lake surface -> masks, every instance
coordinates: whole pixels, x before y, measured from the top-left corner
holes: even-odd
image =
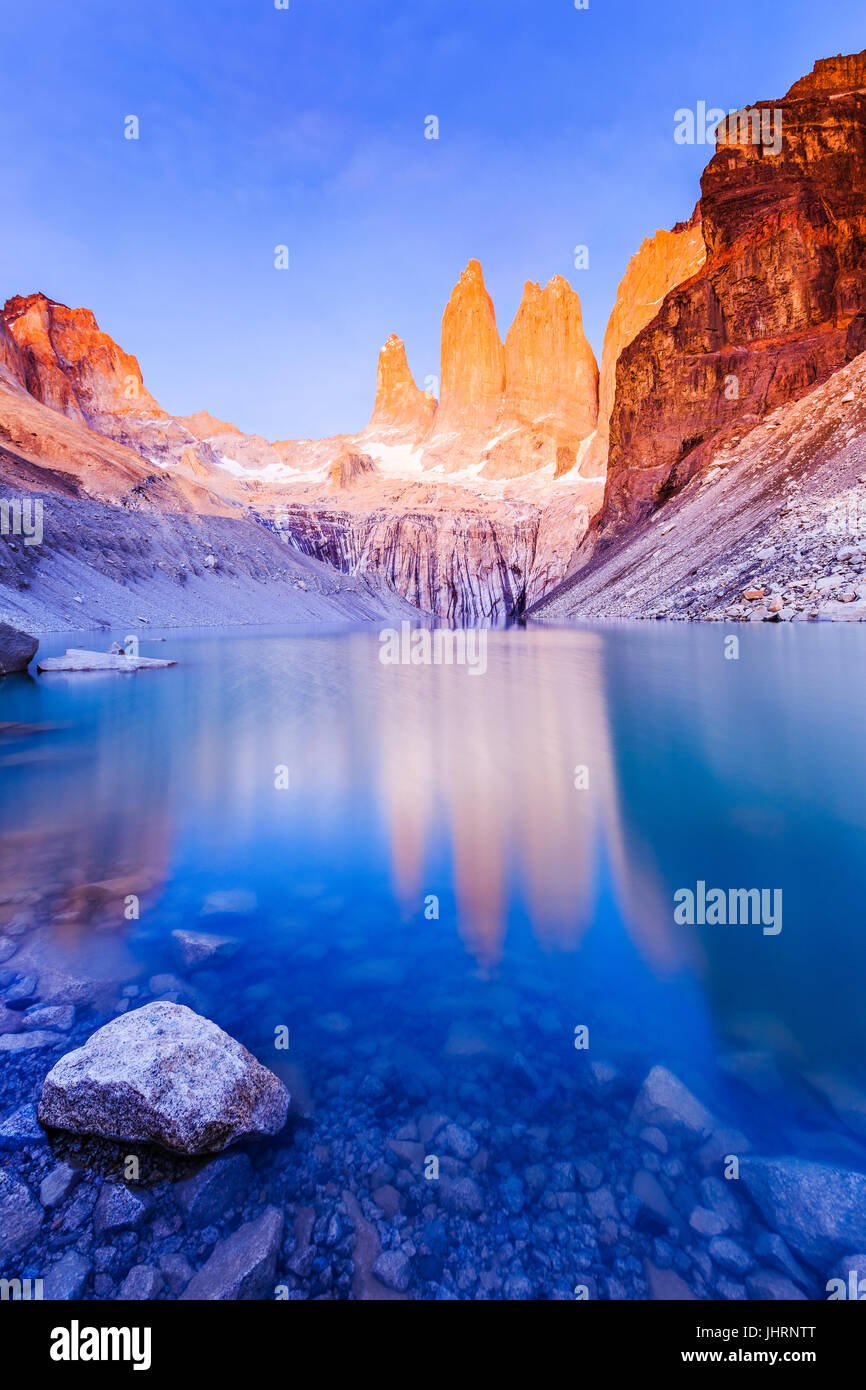
[[[540,1275],[530,1256],[541,1245],[529,1207],[499,1199],[497,1183],[527,1184],[527,1168],[594,1157],[615,1181],[631,1098],[651,1066],[665,1065],[729,1126],[747,1133],[754,1149],[866,1168],[866,1013],[861,1006],[866,965],[865,633],[850,625],[738,626],[739,659],[726,659],[724,627],[659,624],[489,632],[485,675],[457,667],[382,665],[376,631],[169,632],[142,654],[177,658],[177,668],[126,675],[54,675],[0,681],[0,719],[55,727],[0,741],[0,821],[4,895],[32,905],[44,961],[59,971],[99,980],[102,994],[78,1014],[77,1041],[112,1013],[112,998],[168,972],[192,1002],[287,1078],[302,1116],[292,1148],[258,1158],[286,1201],[293,1151],[303,1155],[305,1188],[295,1198],[316,1208],[315,1188],[403,1194],[398,1223],[374,1222],[382,1245],[409,1249],[411,1295],[422,1297],[565,1297],[575,1275],[565,1260]],[[485,1244],[458,1230],[464,1283],[424,1236],[433,1214],[386,1144],[399,1130],[435,1153],[416,1129],[421,1116],[443,1111],[491,1155],[487,1169],[476,1168],[491,1222],[518,1222],[517,1268],[482,1282]],[[674,893],[710,888],[781,890],[781,927],[677,923]],[[181,926],[229,933],[243,943],[232,961],[190,975],[180,963],[170,933]],[[630,1246],[611,1265],[615,1296],[642,1297],[640,1262]],[[111,641],[105,633],[43,638],[40,655]],[[327,1280],[319,1296],[347,1295],[352,1268]],[[589,1132],[578,1123],[585,1094],[594,1104]],[[290,1051],[274,1052],[278,1027],[289,1028]]]

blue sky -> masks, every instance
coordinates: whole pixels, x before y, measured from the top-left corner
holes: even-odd
[[[746,7],[685,1],[590,0],[584,12],[563,0],[291,0],[288,11],[262,0],[45,0],[3,8],[0,24],[5,73],[0,98],[2,188],[2,297],[41,289],[55,299],[92,308],[102,327],[139,358],[148,387],[173,414],[205,408],[269,439],[319,435],[362,428],[373,404],[377,351],[391,331],[403,336],[417,381],[438,373],[440,316],[453,284],[470,256],[481,260],[503,339],[526,281],[566,274],[580,294],[587,331],[598,355],[618,280],[644,236],[691,214],[708,150],[675,144],[673,112],[700,100],[725,109],[780,95],[821,56],[860,50],[866,40],[853,0],[752,0]],[[274,269],[274,246],[289,246],[290,270]],[[589,270],[574,269],[573,247],[589,246]],[[124,139],[124,117],[140,119],[140,140]],[[428,115],[439,118],[439,141],[423,138]]]

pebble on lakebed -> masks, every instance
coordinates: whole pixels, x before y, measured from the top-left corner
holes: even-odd
[[[220,1027],[182,1004],[155,1001],[116,1018],[94,1033],[81,1048],[65,1054],[46,1075],[38,1110],[39,1121],[45,1127],[123,1140],[153,1142],[173,1152],[191,1155],[218,1152],[243,1137],[277,1134],[285,1125],[290,1097],[281,1081]]]

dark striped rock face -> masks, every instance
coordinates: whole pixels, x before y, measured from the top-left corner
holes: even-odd
[[[700,213],[708,257],[696,274],[667,294],[656,316],[621,353],[617,367],[609,468],[603,517],[603,534],[609,536],[642,519],[704,467],[719,445],[751,428],[776,407],[798,398],[866,348],[866,51],[858,55],[823,60],[780,101],[760,101],[768,139],[757,141],[726,129],[702,178]]]
[[[44,1127],[131,1141],[154,1142],[171,1151],[192,1155],[219,1151],[244,1136],[277,1134],[286,1122],[289,1097],[281,1081],[220,1027],[179,1003],[155,1002],[118,1017],[92,1035],[83,1047],[62,1056],[46,1077],[37,1114]]]

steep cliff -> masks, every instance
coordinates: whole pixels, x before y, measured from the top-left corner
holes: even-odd
[[[720,447],[707,471],[699,473],[647,520],[635,524],[608,548],[598,547],[590,562],[538,604],[531,616],[556,622],[578,618],[650,618],[785,622],[823,618],[866,622],[866,354],[862,354],[795,401],[780,406],[743,437]]]
[[[480,263],[471,260],[453,291],[443,317],[441,352],[441,401],[430,431],[420,442],[422,466],[453,473],[471,470],[479,477],[493,480],[515,478],[548,470],[552,478],[575,466],[580,444],[595,430],[598,406],[598,370],[594,355],[584,333],[578,295],[561,275],[553,277],[543,290],[538,282],[527,282],[517,313],[503,345],[499,337],[493,303],[485,287]]]
[[[304,554],[323,561],[346,573],[385,581],[389,587],[423,611],[459,624],[500,623],[516,617],[563,578],[601,500],[599,485],[564,485],[552,496],[546,488],[530,498],[488,493],[450,483],[402,483],[366,478],[340,496],[325,498],[315,486],[284,493],[280,500],[257,511],[260,518]]]
[[[419,390],[409,369],[404,342],[392,333],[379,353],[374,410],[368,426],[369,432],[378,433],[394,431],[411,440],[422,437],[430,430],[438,405],[433,394]]]
[[[617,362],[622,351],[657,314],[660,305],[670,290],[686,281],[701,268],[706,255],[698,203],[689,223],[678,225],[670,231],[661,229],[645,239],[630,261],[618,288],[615,303],[605,331],[599,382],[598,429],[581,467],[585,476],[604,476],[607,469],[609,442],[609,423],[614,404]]]
[[[640,519],[705,466],[719,446],[757,424],[770,410],[803,394],[866,348],[866,55],[824,60],[780,101],[756,103],[769,122],[781,111],[782,135],[778,154],[749,131],[726,129],[703,176],[700,206],[707,257],[699,272],[666,295],[655,317],[622,351],[618,359],[602,535],[609,538]]]
[[[2,310],[3,323],[17,355],[11,370],[24,389],[43,404],[90,425],[106,416],[141,414],[162,417],[165,413],[145,388],[137,360],[119,348],[110,336],[100,330],[92,311],[81,308],[71,309],[40,293],[10,298]]]
[[[596,428],[598,405],[598,366],[584,333],[579,297],[563,276],[554,276],[543,289],[538,282],[526,284],[519,309],[507,335],[505,349],[505,390],[495,422],[495,439],[485,450],[484,478],[513,477],[538,470],[555,461],[560,475],[575,464],[579,444]]]
[[[441,393],[436,425],[438,434],[491,431],[500,407],[505,388],[505,350],[498,333],[493,303],[485,287],[481,267],[477,260],[471,260],[453,290],[443,315],[441,341]]]

